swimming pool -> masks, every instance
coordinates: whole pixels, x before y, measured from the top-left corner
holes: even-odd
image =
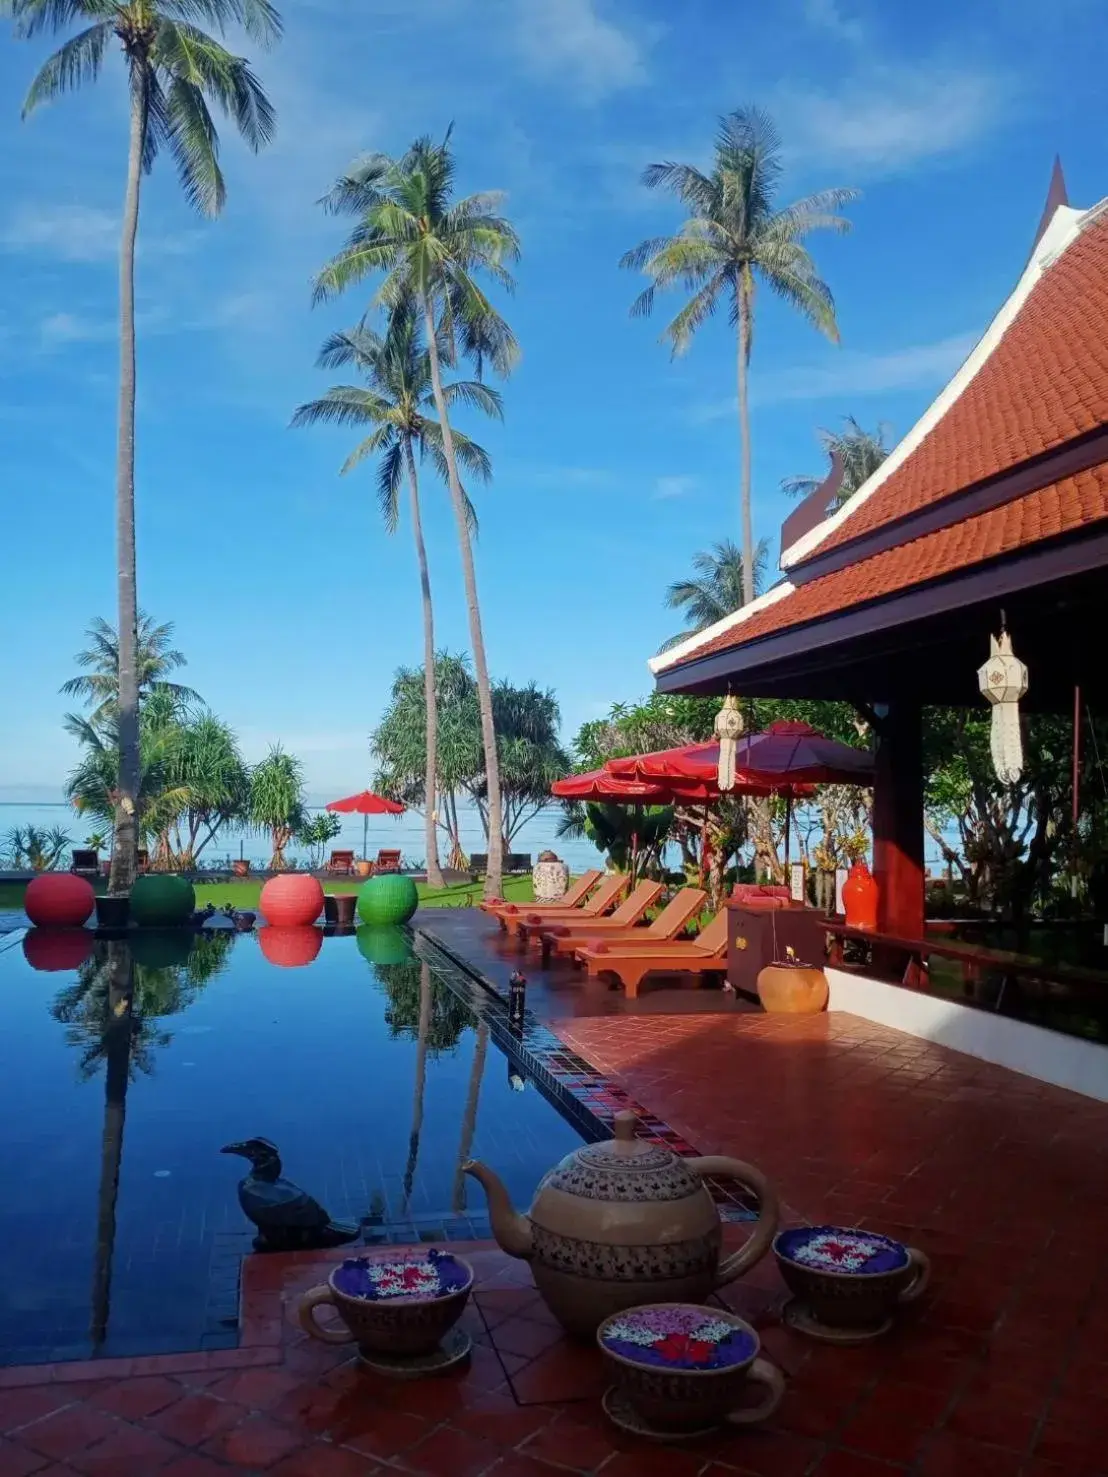
[[[237,1271],[254,1235],[236,1200],[245,1161],[219,1154],[222,1145],[260,1135],[278,1144],[286,1175],[322,1202],[334,1218],[361,1222],[366,1241],[442,1241],[488,1235],[481,1190],[458,1167],[471,1154],[494,1164],[518,1204],[525,1207],[544,1171],[582,1140],[577,1130],[531,1086],[496,1043],[503,1038],[435,963],[415,957],[406,933],[379,930],[323,937],[322,931],[264,930],[259,934],[146,934],[121,943],[35,931],[0,940],[0,1167],[0,1363],[10,1364],[230,1346],[236,1342]],[[273,958],[308,962],[280,968]]]

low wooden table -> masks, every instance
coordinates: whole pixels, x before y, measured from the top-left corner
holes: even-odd
[[[799,962],[822,967],[826,953],[825,932],[828,920],[823,912],[803,904],[792,904],[778,908],[763,902],[728,900],[728,981],[737,992],[756,998],[758,973],[769,964],[786,959],[790,946]]]

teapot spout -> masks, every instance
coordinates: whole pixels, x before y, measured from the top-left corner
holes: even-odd
[[[499,1177],[482,1162],[469,1160],[463,1166],[464,1172],[477,1180],[485,1191],[491,1227],[497,1243],[510,1256],[526,1259],[532,1255],[532,1236],[530,1219],[516,1212],[505,1187]]]

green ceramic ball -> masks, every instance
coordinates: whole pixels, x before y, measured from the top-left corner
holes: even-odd
[[[418,894],[415,884],[410,877],[387,873],[367,880],[360,890],[358,897],[357,910],[363,923],[373,926],[386,926],[406,923],[414,914],[418,906]]]
[[[192,884],[182,877],[170,874],[148,874],[137,878],[130,893],[130,912],[132,920],[141,927],[175,926],[187,923],[195,907],[195,892]]]
[[[398,926],[377,926],[363,925],[356,930],[356,941],[359,952],[371,965],[398,965],[408,963],[414,957],[408,935]]]

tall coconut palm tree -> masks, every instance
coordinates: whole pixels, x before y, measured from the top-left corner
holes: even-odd
[[[753,595],[755,550],[751,508],[751,459],[748,382],[754,319],[755,288],[759,280],[835,342],[839,337],[831,291],[819,275],[803,241],[816,229],[848,232],[850,223],[835,212],[858,196],[855,190],[830,188],[779,208],[775,197],[782,170],[781,142],[771,120],[757,108],[742,108],[720,119],[710,173],[691,165],[670,162],[650,164],[642,176],[645,186],[670,190],[690,214],[676,235],[648,239],[621,257],[621,266],[644,272],[652,281],[631,306],[633,317],[651,313],[657,288],[683,287],[694,291],[662,336],[676,355],[686,352],[697,330],[726,302],[737,331],[737,369],[741,456],[741,499],[744,588],[747,600]]]
[[[818,431],[819,439],[828,457],[839,456],[843,469],[841,486],[831,511],[843,506],[862,486],[886,459],[891,451],[885,440],[888,427],[880,423],[874,432],[866,431],[852,415],[843,418],[845,429],[836,433],[823,428]],[[824,481],[823,477],[801,475],[783,479],[781,486],[786,495],[807,497]]]
[[[458,458],[442,375],[443,363],[453,363],[459,353],[476,361],[479,375],[486,359],[500,373],[508,373],[519,354],[513,334],[477,282],[482,272],[506,290],[514,285],[505,264],[518,260],[519,243],[512,225],[498,213],[500,197],[489,192],[454,199],[455,167],[448,134],[440,145],[421,137],[399,160],[380,154],[370,156],[338,182],[324,203],[330,211],[356,216],[357,222],[343,250],[317,275],[315,297],[320,301],[378,274],[384,274],[374,299],[389,308],[410,300],[422,319],[434,399],[460,549],[479,701],[488,790],[489,822],[489,861],[484,894],[489,898],[500,894],[502,873],[502,828],[500,782],[493,709],[465,495],[458,475]]]
[[[280,871],[286,868],[285,850],[304,821],[305,815],[303,796],[303,766],[296,757],[287,753],[277,744],[272,747],[265,758],[255,767],[251,775],[248,813],[251,823],[259,829],[269,831],[271,839],[271,854],[268,870]]]
[[[667,640],[660,650],[666,650],[707,629],[742,607],[747,601],[747,584],[742,551],[729,539],[714,544],[710,550],[693,555],[693,577],[670,584],[666,597],[666,606],[684,611],[687,624],[685,630]],[[762,592],[768,560],[768,544],[763,538],[754,553],[752,598]]]
[[[129,97],[129,143],[120,258],[120,381],[117,438],[116,532],[117,538],[119,776],[110,890],[127,891],[133,880],[137,860],[136,803],[140,785],[139,698],[134,493],[136,379],[134,289],[141,178],[164,146],[173,153],[187,201],[207,217],[220,214],[226,190],[218,161],[218,137],[209,107],[213,103],[232,120],[249,147],[257,151],[271,137],[275,123],[272,107],[247,61],[236,56],[193,22],[202,21],[221,35],[233,24],[264,45],[279,38],[282,23],[270,0],[0,0],[0,14],[13,18],[16,36],[29,39],[84,23],[40,68],[25,99],[23,114],[99,78],[109,45],[117,42],[123,54]]]
[[[115,718],[118,706],[120,660],[117,630],[102,617],[95,617],[85,632],[89,645],[75,655],[75,660],[83,671],[62,685],[60,694],[79,697],[93,708],[86,719],[67,714],[65,726],[78,737],[83,739],[85,723],[101,731]],[[199,696],[193,689],[169,680],[169,674],[188,664],[185,654],[171,645],[174,628],[172,621],[156,625],[150,615],[138,610],[134,666],[139,702],[154,688],[166,691],[181,707],[200,702]]]
[[[421,511],[416,457],[427,457],[444,481],[450,481],[442,426],[435,418],[429,354],[421,339],[422,326],[409,301],[393,310],[384,336],[363,326],[330,336],[319,358],[321,368],[355,367],[364,375],[367,387],[344,385],[332,387],[322,398],[300,406],[293,415],[292,426],[326,423],[372,429],[346,460],[341,470],[344,475],[370,456],[378,456],[378,498],[384,523],[390,535],[398,528],[400,491],[406,476],[422,598],[424,642],[424,692],[426,731],[424,810],[427,878],[432,888],[444,887],[437,847],[436,794],[438,720],[435,687],[435,655],[433,609]],[[463,402],[501,420],[503,407],[497,392],[479,381],[457,381],[442,387],[447,406]],[[488,482],[492,469],[487,453],[469,438],[453,428],[454,454],[470,474]],[[476,528],[476,517],[466,498],[469,527]]]

